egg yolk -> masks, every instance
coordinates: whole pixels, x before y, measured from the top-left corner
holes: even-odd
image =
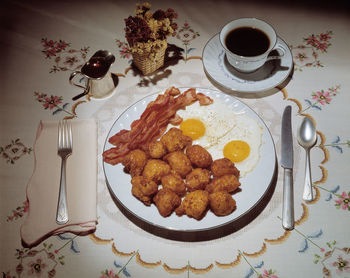
[[[224,157],[225,157],[229,159],[233,162],[240,162],[242,161],[248,157],[250,152],[250,146],[244,141],[238,140],[234,140],[227,143],[224,147],[223,151]]]
[[[198,139],[198,138],[202,137],[205,133],[205,126],[202,121],[198,120],[200,119],[195,119],[191,118],[184,121],[180,124],[180,129],[182,130],[183,134],[188,136],[192,138],[192,140]]]

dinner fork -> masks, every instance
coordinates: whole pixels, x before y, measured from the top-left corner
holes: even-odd
[[[71,122],[64,120],[59,122],[58,127],[58,154],[61,158],[61,172],[59,192],[58,206],[57,207],[56,222],[59,224],[63,224],[67,223],[68,219],[67,201],[66,186],[66,161],[68,157],[72,152],[72,143],[73,143]]]

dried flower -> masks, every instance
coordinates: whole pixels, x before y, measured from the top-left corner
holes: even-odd
[[[126,34],[126,38],[130,46],[132,46],[137,42],[146,42],[150,39],[151,35],[152,32],[147,23],[144,19],[134,16],[135,17],[129,16],[125,21],[126,26],[125,30]]]
[[[160,9],[158,10],[155,12],[154,11],[153,17],[154,19],[159,20],[160,20],[160,21],[165,19],[166,18],[166,14],[165,11],[164,11]]]
[[[141,4],[137,4],[136,7],[135,16],[130,16],[125,19],[125,36],[130,47],[130,51],[133,53],[137,53],[142,54],[146,52],[153,52],[160,48],[166,47],[166,38],[171,35],[174,35],[178,25],[173,20],[177,18],[177,13],[172,9],[170,8],[165,11],[160,9],[156,10],[153,14],[150,10],[151,5],[147,2]]]

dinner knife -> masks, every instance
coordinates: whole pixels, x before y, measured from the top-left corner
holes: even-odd
[[[294,207],[293,184],[293,139],[292,132],[291,111],[291,107],[289,104],[285,109],[283,113],[282,119],[281,138],[281,165],[284,169],[283,182],[283,197],[282,220],[282,225],[284,229],[289,230],[294,229]]]

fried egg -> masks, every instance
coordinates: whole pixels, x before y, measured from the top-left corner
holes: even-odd
[[[219,138],[216,145],[207,150],[212,154],[214,160],[215,158],[224,156],[232,161],[240,171],[242,177],[254,169],[260,158],[260,148],[262,140],[262,127],[254,119],[244,114],[240,115],[236,115],[237,125],[230,129],[223,137]]]
[[[180,129],[184,132],[182,133],[190,137],[194,140],[195,140],[203,136],[204,136],[206,129],[205,125],[200,119],[196,118],[189,118],[185,120],[180,124]]]
[[[219,100],[215,100],[214,103],[207,106],[200,106],[198,102],[186,107],[186,109],[178,111],[178,115],[182,117],[183,121],[178,127],[182,130],[184,134],[190,136],[193,140],[193,144],[199,144],[210,152],[214,160],[225,157],[234,162],[236,166],[240,171],[241,177],[243,177],[254,169],[260,158],[260,148],[262,141],[262,128],[258,122],[244,113],[238,114],[235,113]]]

